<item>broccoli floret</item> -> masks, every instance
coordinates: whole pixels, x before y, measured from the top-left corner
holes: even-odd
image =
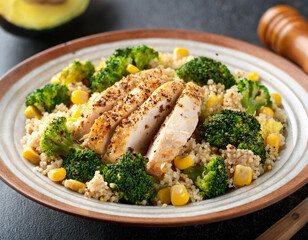
[[[211,115],[205,120],[202,126],[202,130],[201,137],[208,142],[211,146],[219,148],[225,148],[229,144],[239,148],[251,150],[255,155],[259,155],[262,163],[264,162],[266,157],[266,153],[264,141],[261,134],[261,128],[259,123],[257,119],[252,116],[245,113],[231,110],[224,110],[219,113]]]
[[[74,143],[73,139],[66,125],[67,119],[64,117],[59,117],[47,125],[41,137],[40,141],[40,145],[42,149],[43,152],[48,156],[66,156],[71,148],[81,149],[81,148],[78,144]]]
[[[128,48],[116,49],[113,54],[114,55],[112,55],[107,59],[106,64],[107,64],[111,61],[119,57],[128,58],[132,57],[131,56],[132,47],[126,47]]]
[[[177,75],[186,82],[192,81],[201,86],[206,85],[209,79],[212,79],[215,83],[219,83],[224,85],[226,90],[236,84],[235,78],[230,72],[228,68],[220,62],[214,60],[210,58],[204,57],[201,56],[190,61],[186,63],[176,70]]]
[[[210,160],[207,165],[203,166],[195,166],[184,170],[184,173],[188,175],[189,178],[193,180],[196,186],[200,188],[201,191],[200,194],[211,198],[225,193],[227,187],[227,183],[228,177],[224,161],[221,157],[217,157]]]
[[[106,61],[107,66],[109,62],[119,57],[122,57],[128,60],[131,64],[135,65],[138,69],[142,70],[145,69],[151,60],[158,57],[158,52],[151,48],[145,45],[139,45],[141,46],[132,47],[128,47],[123,49],[119,49],[115,50],[114,54]]]
[[[91,84],[91,90],[94,92],[101,92],[107,88],[111,86],[118,81],[124,76],[125,76],[129,73],[126,70],[127,65],[131,63],[131,59],[123,58],[125,57],[118,57],[109,61],[105,68],[101,69],[97,74],[94,74],[90,80]]]
[[[238,149],[245,149],[250,150],[256,155],[260,156],[261,159],[261,163],[264,163],[266,159],[266,155],[265,144],[263,138],[261,134],[258,134],[254,137],[256,138],[248,138],[246,139],[237,146]]]
[[[95,173],[95,171],[102,171],[104,167],[103,163],[102,162],[97,156],[97,155],[94,151],[85,149],[82,150],[80,149],[71,148],[73,149],[70,149],[68,155],[64,158],[62,167],[65,168],[66,172],[66,179],[73,179],[84,183],[92,179]]]
[[[94,73],[95,72],[95,68],[93,64],[89,61],[83,61],[75,60],[67,67],[63,69],[61,73],[59,78],[61,82],[61,84],[65,84],[66,86],[71,83],[79,82],[83,82],[85,85],[89,85],[89,81],[91,77]]]
[[[82,182],[86,182],[92,179],[96,171],[102,171],[104,166],[100,159],[98,159],[97,155],[93,150],[82,149],[80,145],[76,144],[73,140],[69,131],[66,126],[67,119],[64,117],[59,117],[47,125],[40,140],[40,145],[44,153],[48,156],[60,156],[64,157],[63,162],[63,166],[66,170],[66,179],[72,179],[77,180]]]
[[[135,65],[138,69],[142,70],[146,68],[146,67],[152,59],[154,59],[158,57],[158,52],[156,51],[152,48],[150,48],[144,45],[140,45],[142,46],[133,47],[131,53],[131,57],[133,60],[133,65]]]
[[[248,138],[253,137],[261,131],[260,125],[257,119],[245,113],[235,111],[231,110],[224,110],[219,113],[211,115],[204,121],[203,126],[203,130],[202,135],[205,140],[210,143],[210,145],[214,147],[223,148],[230,144],[237,146],[241,142]]]
[[[271,106],[272,104],[271,100],[270,99],[270,95],[268,90],[264,85],[260,85],[257,81],[252,81],[245,78],[237,82],[237,86],[239,91],[243,97],[241,102],[242,104],[247,110],[246,109],[247,114],[254,115],[257,109],[258,109],[263,106]]]
[[[148,202],[151,198],[155,196],[154,185],[154,178],[146,173],[146,165],[148,160],[139,153],[135,153],[127,152],[121,156],[117,164],[112,164],[104,168],[103,172],[102,174],[106,182],[115,184],[113,189],[119,193],[120,197],[129,202],[135,204],[141,204],[144,200]]]
[[[64,85],[58,84],[46,84],[43,88],[39,89],[36,90],[27,95],[26,100],[26,106],[32,105],[39,108],[40,110],[41,106],[46,111],[50,113],[51,111],[55,109],[56,105],[63,103],[65,104],[70,100],[68,88]]]
[[[210,198],[218,196],[225,193],[227,187],[227,183],[228,177],[223,159],[221,157],[217,157],[211,159],[208,164],[204,166],[204,170],[202,173],[201,177],[197,179],[195,183],[205,194],[208,198]]]
[[[110,56],[106,62],[106,67],[98,72],[99,73],[94,74],[90,80],[91,86],[91,90],[94,92],[100,92],[104,90],[112,85],[123,77],[129,74],[126,69],[128,64],[132,64],[136,66],[139,70],[143,70],[149,64],[150,60],[158,57],[158,53],[155,50],[144,45],[140,45],[142,46],[123,48],[125,49],[117,49],[112,56]]]

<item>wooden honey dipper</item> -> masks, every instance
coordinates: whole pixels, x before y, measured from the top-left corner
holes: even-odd
[[[267,10],[264,14],[260,20],[258,27],[258,34],[260,39],[262,43],[276,52],[295,62],[302,67],[305,72],[308,73],[308,21],[295,10],[291,7],[283,5],[278,5]]]

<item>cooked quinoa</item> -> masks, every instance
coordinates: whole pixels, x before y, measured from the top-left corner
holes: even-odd
[[[99,171],[96,171],[94,176],[92,180],[86,183],[87,187],[85,194],[84,194],[86,197],[98,199],[101,201],[107,202],[118,202],[119,200],[119,196],[117,192],[112,190],[104,180],[102,176]]]
[[[255,180],[267,171],[274,167],[275,161],[279,159],[279,153],[266,144],[266,159],[263,165],[261,159],[250,150],[238,149],[234,146],[229,144],[225,149],[219,149],[212,147],[207,141],[198,139],[198,130],[196,130],[180,151],[179,156],[192,158],[193,162],[192,166],[204,166],[213,158],[218,157],[222,157],[226,166],[226,170],[228,175],[228,188],[239,187],[234,184],[233,178],[236,166],[240,165],[251,168],[252,172],[252,179]],[[43,174],[47,175],[50,170],[59,168],[63,165],[63,160],[60,156],[55,157],[47,156],[42,150],[40,146],[40,139],[47,124],[59,117],[72,118],[72,114],[78,109],[84,106],[72,104],[68,107],[63,104],[59,104],[51,113],[45,112],[39,108],[42,112],[42,119],[34,118],[30,118],[26,120],[26,134],[22,140],[23,147],[31,147],[40,157],[39,165],[34,167],[34,170]],[[226,90],[224,85],[215,83],[210,79],[202,88],[204,92],[201,108],[200,119],[203,120],[212,114],[218,113],[225,109],[229,109],[240,112],[246,112],[241,102],[243,97],[239,91],[236,85]],[[155,191],[165,188],[180,184],[185,186],[189,195],[189,201],[192,202],[202,201],[204,198],[199,189],[192,180],[172,163],[168,163],[164,165],[163,176],[155,178]],[[256,117],[261,126],[261,132],[264,139],[271,135],[279,136],[280,140],[280,149],[284,148],[285,142],[284,132],[286,125],[286,116],[282,108],[278,107],[273,100],[272,108],[274,113],[274,117],[261,113]],[[103,202],[118,202],[121,198],[117,191],[114,191],[114,184],[108,184],[104,179],[100,172],[96,171],[94,176],[90,181],[86,182],[85,197],[97,199]],[[176,75],[175,70],[190,60],[194,59],[193,55],[181,58],[175,58],[172,54],[166,53],[159,53],[159,57],[150,61],[149,66],[151,68],[167,69],[170,77],[181,81]],[[81,82],[68,84],[68,89],[70,94],[76,90],[84,91],[90,95],[89,102],[98,98],[99,94],[94,92],[91,96],[91,90]],[[247,78],[248,74],[237,69],[233,74],[236,80]],[[153,205],[166,207],[167,205],[156,197],[150,199]],[[102,60],[96,68],[98,70],[106,66],[105,60]],[[70,130],[74,131],[76,127],[76,122],[72,121],[69,126]],[[207,104],[209,99],[215,97],[216,101],[212,105]],[[146,204],[145,200],[142,204]]]
[[[91,92],[91,90],[82,83],[80,82],[76,82],[78,83],[70,83],[68,86],[69,92],[72,93],[72,92],[77,90],[84,91],[90,94]]]
[[[31,118],[26,120],[26,134],[22,140],[23,147],[30,147],[36,151],[40,156],[40,161],[39,166],[34,167],[34,170],[39,172],[43,174],[43,175],[47,175],[48,171],[57,168],[61,167],[62,163],[62,157],[48,157],[42,150],[40,146],[40,139],[43,132],[48,123],[59,117],[70,117],[71,113],[71,109],[69,109],[63,104],[59,104],[52,113],[44,112],[41,119],[35,118]]]

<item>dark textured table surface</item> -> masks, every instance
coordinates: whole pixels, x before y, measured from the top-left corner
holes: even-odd
[[[251,0],[190,0],[185,1],[175,0],[154,0],[150,1],[142,0],[93,0],[86,14],[73,26],[69,30],[55,33],[51,35],[34,39],[18,37],[10,34],[0,28],[0,76],[16,64],[38,52],[55,45],[75,38],[101,32],[123,29],[136,28],[166,28],[187,29],[220,34],[243,40],[261,46],[256,33],[257,24],[261,16],[269,7],[280,4],[289,4],[300,11],[308,19],[308,0],[291,0],[279,1],[261,0],[257,1]],[[308,194],[308,184],[279,202],[262,210],[231,220],[209,224],[184,227],[164,228],[145,228],[121,226],[93,221],[67,215],[42,206],[22,196],[0,181],[0,239],[157,239],[171,238],[183,239],[254,239],[285,215],[305,198]],[[292,239],[308,239],[308,229],[307,224]]]

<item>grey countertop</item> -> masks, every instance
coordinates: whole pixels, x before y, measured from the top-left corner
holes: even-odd
[[[87,12],[73,25],[68,30],[37,38],[23,38],[9,34],[0,28],[0,76],[20,62],[38,52],[57,44],[83,36],[106,31],[134,28],[165,28],[186,29],[220,34],[243,40],[261,46],[256,33],[257,24],[261,16],[269,7],[280,4],[289,4],[300,11],[308,19],[308,0],[291,0],[279,1],[261,0],[257,1],[251,0],[193,0],[189,1],[175,0],[154,0],[150,1],[142,0],[93,0]],[[185,239],[252,239],[258,236],[302,201],[308,194],[308,184],[279,202],[259,211],[240,217],[222,222],[184,227],[162,228],[146,228],[122,226],[98,222],[67,215],[42,206],[22,196],[0,181],[0,239],[153,239],[157,240],[166,238]],[[307,223],[292,239],[308,239],[308,228]]]

